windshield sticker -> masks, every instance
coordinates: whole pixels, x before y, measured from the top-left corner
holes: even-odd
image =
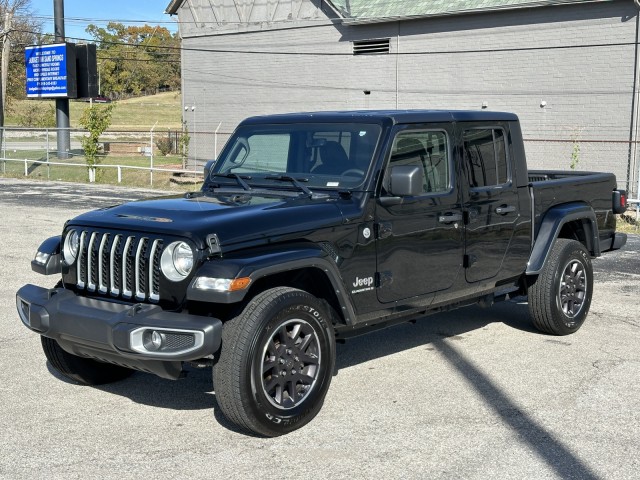
[[[338,187],[340,184],[340,182],[327,182],[326,186],[329,187]]]

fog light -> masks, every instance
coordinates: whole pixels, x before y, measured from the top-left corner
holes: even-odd
[[[158,331],[152,327],[140,327],[130,332],[130,349],[135,352],[143,354],[148,354],[157,357],[174,358],[183,356],[203,347],[205,339],[205,332],[198,330],[187,330],[157,327]]]
[[[144,348],[149,351],[159,351],[164,346],[165,342],[165,335],[155,330],[152,331],[148,330],[144,332],[143,341]]]
[[[162,347],[163,341],[163,335],[158,332],[153,330],[151,338],[151,343],[153,347],[157,350],[158,350]]]

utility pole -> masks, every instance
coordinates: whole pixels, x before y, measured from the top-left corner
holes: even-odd
[[[6,96],[6,89],[8,77],[8,73],[10,50],[10,46],[9,33],[11,29],[13,15],[11,11],[5,10],[4,21],[2,36],[2,52],[1,69],[2,73],[0,81],[1,86],[0,95],[0,127],[4,127]]]
[[[57,138],[57,143],[58,159],[69,159],[70,142],[69,100],[65,98],[63,99],[56,99],[56,116]],[[56,43],[65,43],[64,7],[64,0],[54,0],[54,17],[55,39]]]

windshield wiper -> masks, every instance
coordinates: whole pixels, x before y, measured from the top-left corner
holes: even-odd
[[[235,179],[238,183],[243,189],[248,191],[252,190],[251,186],[244,180],[251,180],[251,176],[242,176],[235,173],[212,173],[210,178],[221,177],[226,178]]]
[[[306,182],[310,181],[306,178],[301,178],[297,179],[291,176],[287,175],[271,175],[263,177],[268,180],[284,181],[292,183],[294,186],[310,197],[313,197],[313,192],[307,187],[299,182]]]

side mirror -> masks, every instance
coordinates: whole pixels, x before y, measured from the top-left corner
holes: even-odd
[[[420,195],[423,191],[424,179],[424,171],[420,166],[414,165],[398,165],[391,168],[389,188],[391,196],[400,197]]]
[[[205,181],[212,168],[216,161],[214,160],[208,160],[204,167],[204,173]]]

